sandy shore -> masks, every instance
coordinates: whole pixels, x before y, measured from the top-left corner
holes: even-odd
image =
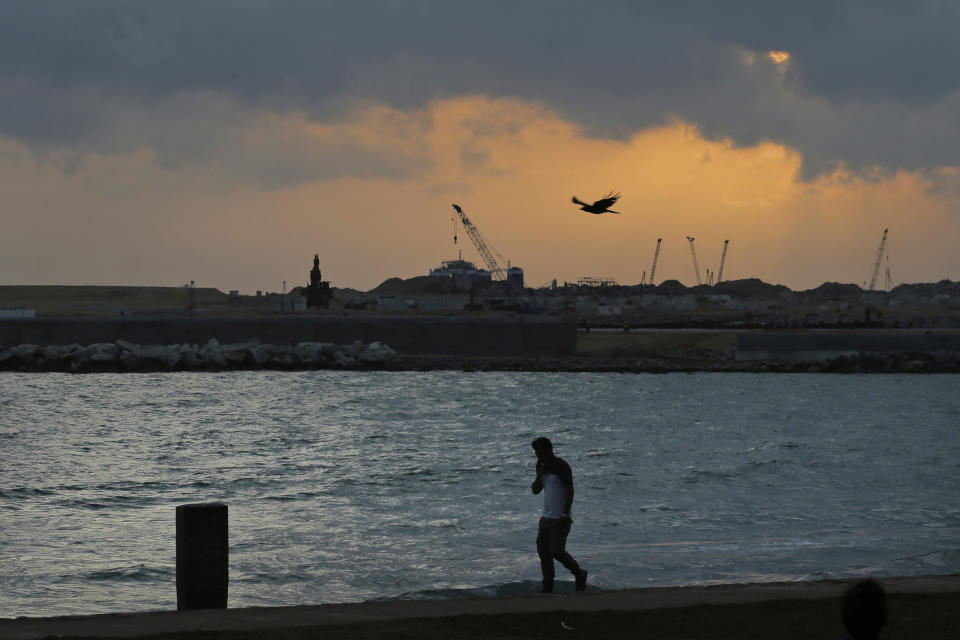
[[[447,600],[393,601],[311,606],[247,608],[183,612],[171,611],[67,617],[0,619],[0,639],[24,639],[54,637],[142,637],[157,633],[159,637],[196,638],[303,638],[323,636],[350,638],[542,637],[558,634],[569,637],[697,638],[844,637],[838,614],[840,596],[850,581],[823,581],[604,591],[514,597]],[[960,637],[960,575],[893,578],[881,579],[890,596],[891,624],[883,638],[913,637],[938,638]]]

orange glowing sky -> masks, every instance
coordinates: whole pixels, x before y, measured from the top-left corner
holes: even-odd
[[[956,279],[960,266],[960,166],[939,152],[937,130],[949,141],[956,132],[924,126],[947,117],[939,101],[915,112],[891,111],[884,99],[834,99],[797,79],[805,57],[785,48],[734,45],[724,50],[739,79],[717,93],[629,97],[606,94],[558,108],[548,99],[483,89],[456,89],[414,105],[376,95],[344,101],[325,115],[294,100],[285,105],[242,99],[225,89],[194,87],[147,100],[89,101],[107,114],[89,129],[51,142],[10,127],[0,130],[0,184],[4,197],[0,258],[1,284],[110,284],[179,285],[191,280],[223,290],[273,290],[305,283],[314,252],[319,253],[324,277],[335,286],[368,290],[389,277],[419,276],[463,250],[464,258],[480,261],[462,230],[458,248],[452,244],[451,202],[459,203],[493,246],[524,273],[529,286],[596,275],[635,285],[649,268],[657,238],[664,238],[656,279],[696,284],[686,236],[695,236],[701,270],[717,269],[723,240],[730,239],[724,279],[755,278],[804,290],[829,280],[862,284],[869,276],[883,229],[889,228],[889,266],[895,283]],[[572,195],[591,201],[612,190],[622,192],[618,215],[588,215],[569,202]],[[648,122],[631,122],[628,111],[646,108],[655,97],[666,105]],[[920,139],[933,150],[927,157],[909,144]],[[86,105],[84,89],[72,88],[70,96]],[[24,85],[0,84],[0,90],[25,92]]]

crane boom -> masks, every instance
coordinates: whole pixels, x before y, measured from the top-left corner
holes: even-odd
[[[718,286],[722,278],[729,239],[724,241],[721,259],[719,269],[717,274],[716,283]]]
[[[649,284],[655,285],[654,278],[659,254],[662,240],[662,238],[658,238],[650,274]]]
[[[691,251],[695,273],[698,285],[702,284],[697,260],[694,245],[694,237],[687,236]]]
[[[501,267],[494,256],[495,254],[499,256],[490,246],[479,231],[473,224],[458,205],[452,204],[453,207],[460,219],[461,223],[476,247],[491,274],[493,280],[501,280],[505,281],[507,277],[506,271]]]
[[[883,235],[878,249],[874,266],[869,283],[868,290],[872,290],[874,289],[879,272],[886,244],[888,229],[884,229]]]

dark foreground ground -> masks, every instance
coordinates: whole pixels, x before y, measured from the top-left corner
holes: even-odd
[[[536,638],[645,639],[841,639],[845,635],[839,615],[839,600],[849,581],[812,582],[656,589],[462,600],[398,601],[296,607],[231,609],[222,611],[160,612],[63,618],[0,620],[0,638],[82,637],[87,638],[135,637],[192,640],[236,640],[338,638],[347,640],[481,638],[518,639]],[[881,637],[885,639],[955,639],[960,637],[960,575],[881,579],[888,593],[890,623]]]

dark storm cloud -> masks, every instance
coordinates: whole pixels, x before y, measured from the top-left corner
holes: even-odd
[[[7,3],[0,27],[0,132],[39,146],[130,146],[142,145],[132,126],[122,140],[108,133],[115,108],[132,107],[164,119],[163,104],[185,92],[228,95],[235,104],[281,112],[301,109],[320,122],[338,119],[359,101],[373,101],[404,109],[422,107],[432,99],[477,93],[537,100],[582,124],[590,134],[620,137],[676,117],[698,124],[708,136],[731,137],[742,145],[769,138],[800,149],[808,174],[843,163],[853,167],[918,168],[958,163],[960,51],[954,35],[960,25],[960,5],[950,2],[743,1],[631,2],[242,2],[79,2]],[[790,62],[780,68],[762,54],[773,49],[790,51]]]

